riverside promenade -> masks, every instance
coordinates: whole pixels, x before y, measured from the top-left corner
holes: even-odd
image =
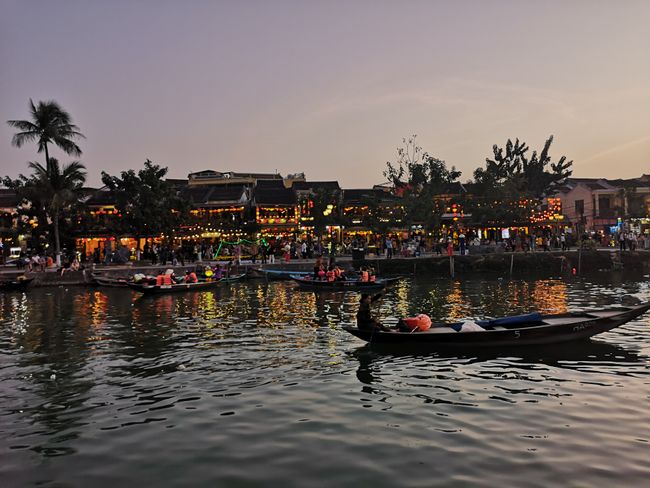
[[[454,254],[452,258],[429,253],[416,257],[405,257],[399,256],[389,259],[384,256],[368,255],[361,261],[353,261],[350,255],[335,256],[335,262],[346,269],[361,265],[372,266],[379,275],[415,275],[426,274],[441,277],[461,277],[475,273],[519,274],[523,272],[553,274],[582,274],[600,271],[626,270],[641,273],[650,273],[650,250],[620,251],[610,248],[594,250],[581,250],[538,252],[508,252],[464,255]],[[95,265],[79,271],[66,271],[63,275],[55,269],[27,272],[8,266],[0,267],[0,280],[11,280],[23,274],[34,279],[32,286],[74,286],[93,285],[93,275],[114,278],[127,278],[137,273],[157,274],[172,267],[177,274],[218,263],[214,261],[200,261],[177,266],[167,265],[152,265],[146,262],[134,262],[125,264]],[[262,264],[245,261],[231,268],[233,274],[247,272],[251,269],[270,269],[292,271],[312,270],[316,259],[297,259],[287,262],[276,259],[275,263]]]

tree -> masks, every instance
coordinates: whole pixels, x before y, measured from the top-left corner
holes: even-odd
[[[77,161],[61,166],[56,158],[49,158],[48,164],[44,166],[36,162],[31,162],[27,165],[33,170],[33,174],[28,177],[21,174],[16,181],[6,177],[3,181],[4,185],[15,190],[27,205],[28,213],[37,218],[39,224],[50,224],[53,230],[56,260],[57,266],[61,265],[60,255],[61,249],[60,227],[62,216],[62,212],[78,202],[82,194],[86,174],[84,165]]]
[[[136,237],[139,246],[139,237],[149,237],[164,234],[170,234],[177,229],[187,212],[187,204],[179,198],[176,191],[172,185],[164,179],[169,169],[155,164],[151,160],[146,160],[143,168],[136,173],[134,170],[122,171],[120,177],[114,177],[102,171],[102,181],[106,186],[115,199],[116,207],[121,216],[120,220],[114,222],[111,231],[116,234],[127,234]]]
[[[308,198],[312,205],[311,210],[311,215],[313,218],[314,231],[317,236],[322,236],[326,229],[326,225],[339,225],[339,204],[340,196],[339,191],[325,188],[318,188]]]
[[[396,164],[387,161],[387,169],[383,174],[392,185],[396,195],[403,197],[403,201],[405,217],[409,225],[415,222],[419,223],[430,229],[438,224],[440,216],[435,197],[446,192],[449,184],[457,182],[462,173],[453,167],[447,168],[445,161],[432,156],[416,144],[416,134],[407,139],[403,139],[404,147],[398,148]]]
[[[477,196],[482,197],[483,203],[479,205],[481,198],[476,199],[472,212],[478,220],[485,224],[489,221],[512,222],[528,220],[530,213],[553,186],[562,182],[572,174],[571,163],[564,155],[555,163],[551,162],[549,152],[553,139],[552,134],[546,141],[542,150],[539,154],[535,150],[528,159],[529,145],[516,139],[514,143],[508,138],[505,149],[493,144],[493,158],[486,158],[486,167],[476,169],[474,173],[474,182]]]
[[[513,198],[541,198],[554,185],[563,181],[571,175],[572,161],[567,161],[566,156],[562,156],[556,163],[552,163],[549,152],[553,139],[552,134],[546,141],[540,155],[534,150],[529,160],[526,154],[530,148],[527,144],[516,139],[514,144],[509,138],[504,149],[494,144],[493,149],[494,159],[486,158],[486,167],[477,169],[474,174],[475,180],[487,193],[494,191],[502,196]]]
[[[12,144],[17,147],[21,147],[25,143],[36,141],[39,153],[45,152],[46,167],[50,162],[48,144],[53,144],[59,147],[67,154],[77,157],[81,156],[82,152],[78,145],[74,143],[74,139],[85,138],[76,125],[72,124],[71,116],[54,101],[39,101],[36,106],[30,98],[29,105],[31,120],[12,120],[6,121],[10,126],[19,130],[12,138]]]

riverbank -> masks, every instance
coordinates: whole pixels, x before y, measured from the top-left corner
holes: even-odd
[[[599,271],[623,270],[650,274],[650,251],[621,252],[608,249],[581,251],[576,250],[560,252],[499,253],[476,255],[454,255],[452,260],[447,256],[426,255],[419,257],[399,257],[392,259],[371,256],[363,260],[362,264],[373,267],[379,275],[394,275],[433,274],[440,276],[453,276],[460,277],[474,273],[497,273],[502,274],[528,272],[557,274],[582,274]],[[26,272],[25,275],[34,279],[31,286],[80,286],[93,284],[93,274],[111,278],[128,278],[136,273],[155,274],[172,267],[177,274],[182,274],[187,270],[192,270],[209,263],[200,263],[189,263],[184,266],[152,265],[145,263],[130,263],[126,265],[101,265],[79,271],[69,271],[62,275],[54,270],[43,272]],[[233,273],[247,272],[250,268],[276,269],[289,271],[312,270],[315,259],[299,260],[266,264],[246,262],[232,268]],[[23,274],[23,271],[12,268],[4,268],[0,273],[5,281]],[[350,256],[335,257],[336,262],[344,268],[348,268],[361,262],[352,260]]]

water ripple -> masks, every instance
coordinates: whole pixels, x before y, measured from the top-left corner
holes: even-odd
[[[250,282],[199,293],[140,298],[126,290],[51,289],[0,295],[0,448],[0,477],[10,485],[111,486],[142,480],[163,486],[298,486],[326,484],[330,486],[558,486],[575,479],[575,486],[615,486],[624,476],[625,486],[645,486],[650,470],[646,461],[650,432],[647,420],[650,379],[650,317],[646,316],[588,342],[537,349],[445,354],[371,350],[339,328],[354,320],[358,298],[354,293],[316,294],[296,291],[291,284]],[[426,311],[435,319],[494,316],[531,311],[560,312],[650,299],[647,280],[598,275],[585,278],[516,280],[486,278],[466,280],[409,279],[386,293],[376,312],[388,324],[403,315]]]

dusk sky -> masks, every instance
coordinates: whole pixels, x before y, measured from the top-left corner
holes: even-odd
[[[650,0],[597,1],[381,1],[298,1],[249,0],[235,1],[90,0],[65,1],[0,0],[0,176],[27,172],[26,161],[43,159],[34,146],[11,147],[12,130],[5,120],[28,118],[28,100],[56,100],[68,111],[88,139],[80,141],[90,185],[99,186],[101,169],[113,174],[129,168],[139,169],[147,158],[169,168],[169,177],[182,178],[199,169],[290,173],[304,171],[310,180],[338,180],[344,188],[360,188],[383,182],[386,161],[394,160],[403,138],[415,133],[422,148],[461,170],[463,182],[491,155],[491,146],[518,137],[539,150],[549,135],[556,136],[550,153],[555,161],[562,155],[574,160],[574,177],[634,177],[650,171]],[[72,159],[56,149],[52,155],[67,163]]]

